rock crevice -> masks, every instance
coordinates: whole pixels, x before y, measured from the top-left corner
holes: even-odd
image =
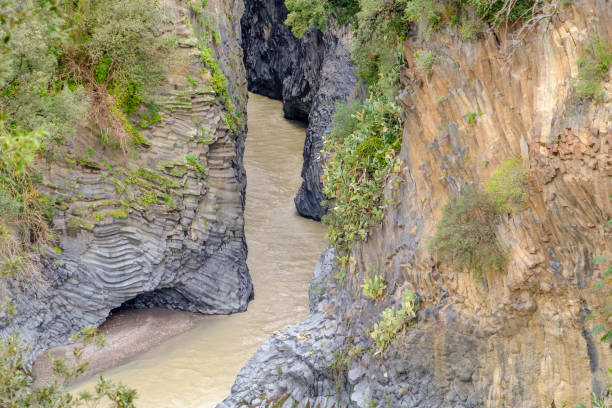
[[[357,81],[349,52],[350,33],[346,27],[329,29],[324,33],[312,28],[299,40],[284,23],[288,12],[283,0],[245,0],[245,13],[241,21],[242,29],[242,43],[249,90],[276,99],[282,100],[285,117],[289,119],[307,120],[308,124],[304,148],[302,174],[303,182],[295,198],[296,209],[303,216],[318,220],[326,213],[325,207],[321,204],[325,197],[322,191],[321,174],[322,163],[319,153],[323,145],[323,137],[329,133],[336,102],[345,100],[354,92]]]

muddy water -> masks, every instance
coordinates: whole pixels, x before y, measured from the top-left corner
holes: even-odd
[[[248,134],[244,159],[248,179],[245,224],[248,247],[248,264],[255,288],[255,300],[250,303],[246,313],[224,316],[207,317],[196,323],[195,328],[167,341],[130,362],[101,374],[136,388],[139,395],[136,406],[143,408],[202,408],[213,407],[227,395],[239,370],[273,332],[303,320],[308,314],[307,290],[314,266],[325,243],[325,229],[321,224],[298,217],[292,199],[299,186],[305,129],[302,125],[283,119],[281,103],[251,93],[248,105]],[[79,390],[92,386],[93,380],[78,386]]]

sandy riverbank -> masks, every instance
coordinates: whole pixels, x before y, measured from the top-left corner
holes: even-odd
[[[159,345],[170,338],[192,329],[197,323],[208,317],[194,313],[159,309],[148,309],[146,310],[123,310],[110,316],[100,329],[106,340],[106,346],[102,348],[88,346],[84,352],[84,359],[90,362],[87,373],[78,380],[83,380],[96,374],[125,363],[137,356]],[[69,359],[72,355],[73,345],[55,347],[37,358],[33,368],[33,374],[36,386],[53,380],[52,366],[48,357],[49,352],[55,357]]]

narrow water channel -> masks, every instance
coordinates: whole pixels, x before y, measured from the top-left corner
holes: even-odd
[[[101,374],[135,388],[139,395],[136,405],[141,408],[212,408],[227,395],[239,370],[273,332],[303,320],[308,314],[308,286],[314,266],[325,243],[325,228],[319,223],[297,216],[292,197],[299,188],[305,127],[282,118],[282,103],[251,93],[248,105],[248,134],[244,159],[248,179],[245,221],[245,227],[249,253],[248,262],[255,289],[255,299],[250,304],[246,313],[224,316],[205,317],[192,329],[139,356],[133,361]],[[93,379],[79,386],[79,390],[93,387]]]

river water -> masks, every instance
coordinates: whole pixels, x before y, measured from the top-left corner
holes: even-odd
[[[249,304],[247,313],[205,317],[192,329],[167,341],[126,364],[102,373],[106,377],[133,387],[138,391],[137,406],[141,408],[204,408],[213,407],[227,396],[239,370],[273,332],[303,320],[308,314],[308,287],[314,267],[325,244],[325,229],[321,224],[298,216],[292,200],[301,182],[300,174],[305,133],[304,125],[283,119],[281,102],[250,93],[248,105],[248,133],[244,158],[248,182],[246,196],[245,229],[248,246],[248,264],[254,285],[255,299]],[[78,386],[78,391],[92,387],[94,379]]]

